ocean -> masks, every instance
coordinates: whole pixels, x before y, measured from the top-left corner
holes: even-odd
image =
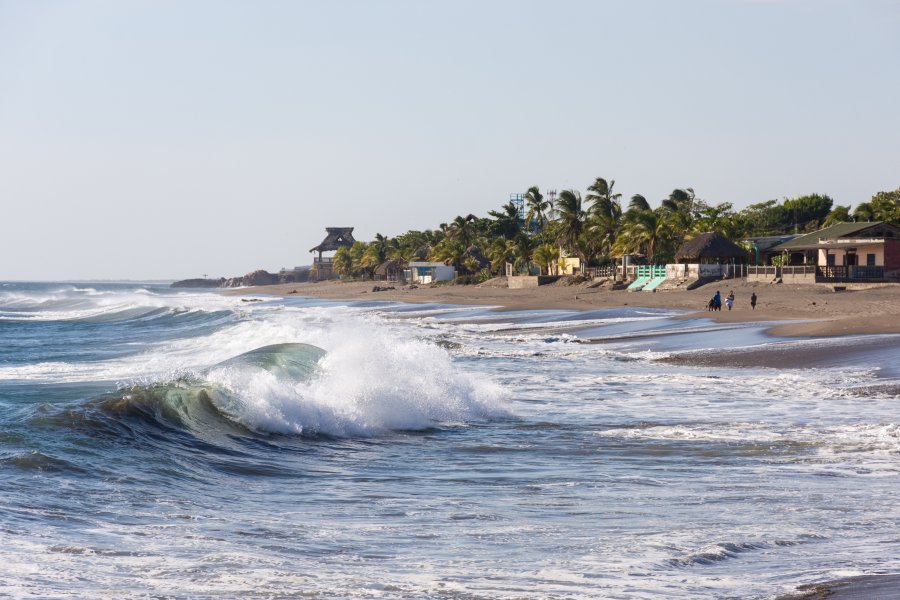
[[[793,340],[766,337],[760,324],[722,325],[660,309],[495,312],[486,307],[333,301],[173,290],[158,283],[0,283],[0,598],[772,598],[800,584],[900,568],[900,427],[898,418],[900,335]],[[750,357],[785,357],[783,364],[751,361]]]

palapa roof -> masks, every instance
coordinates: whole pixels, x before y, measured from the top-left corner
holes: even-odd
[[[774,250],[783,251],[800,250],[814,248],[818,246],[822,240],[836,240],[841,238],[860,237],[900,237],[900,229],[886,222],[857,222],[855,223],[840,223],[809,234],[803,235],[775,247]]]
[[[708,232],[699,234],[692,239],[686,242],[680,247],[675,256],[676,260],[710,258],[742,258],[747,256],[747,251],[743,248],[732,242],[719,232]]]
[[[391,272],[395,272],[403,269],[406,266],[406,262],[400,257],[388,260],[380,264],[375,270],[376,275],[386,276]]]
[[[352,235],[353,227],[326,227],[327,234],[324,240],[317,246],[312,248],[309,252],[320,252],[335,251],[342,247],[351,247],[355,241]]]

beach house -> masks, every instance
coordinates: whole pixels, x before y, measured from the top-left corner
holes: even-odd
[[[456,276],[456,269],[452,266],[446,265],[440,262],[420,262],[414,261],[409,263],[405,276],[406,280],[414,283],[423,284],[428,284],[443,281],[452,281]]]
[[[840,223],[794,239],[778,245],[772,249],[784,255],[781,277],[787,283],[790,272],[802,267],[808,283],[900,281],[900,228],[885,222],[858,222],[854,223]]]

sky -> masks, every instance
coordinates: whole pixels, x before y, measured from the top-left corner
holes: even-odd
[[[818,192],[853,206],[900,185],[900,0],[520,0],[324,0],[320,1],[0,0],[0,280],[153,279],[230,276],[308,264],[326,226],[353,226],[356,239],[435,228],[461,214],[484,216],[528,188],[585,190],[597,176],[612,179],[624,199],[640,192],[655,206],[674,188],[690,187],[708,203],[730,202],[736,206]]]

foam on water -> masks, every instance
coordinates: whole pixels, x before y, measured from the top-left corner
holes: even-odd
[[[204,293],[144,292],[93,286],[37,288],[52,299],[6,299],[9,312],[52,312],[54,319],[11,318],[0,324],[0,334],[27,330],[36,343],[22,348],[30,360],[0,362],[0,464],[4,513],[0,534],[0,595],[51,597],[375,597],[658,598],[771,597],[796,585],[840,573],[899,568],[896,489],[900,435],[890,386],[859,397],[852,391],[868,381],[893,377],[867,356],[832,369],[741,368],[660,363],[659,359],[694,349],[834,351],[859,345],[854,339],[751,345],[754,336],[706,323],[669,320],[657,311],[489,314],[478,308],[348,305],[299,299],[243,303],[237,298]],[[310,343],[326,351],[309,377],[228,360],[258,348],[284,343]],[[71,343],[120,344],[108,353],[58,355],[59,331],[87,331]],[[176,410],[169,419],[158,398],[170,399]],[[581,343],[593,336],[617,338],[603,344]],[[205,396],[179,390],[211,389]]]
[[[392,430],[419,430],[444,425],[460,425],[475,419],[509,416],[504,406],[506,394],[499,386],[459,372],[445,350],[435,345],[416,340],[398,340],[385,337],[372,328],[354,327],[332,338],[333,346],[319,362],[318,372],[310,379],[303,381],[286,381],[266,371],[244,371],[218,367],[209,373],[208,379],[230,390],[235,401],[223,409],[249,429],[265,432],[341,436],[369,436]]]

